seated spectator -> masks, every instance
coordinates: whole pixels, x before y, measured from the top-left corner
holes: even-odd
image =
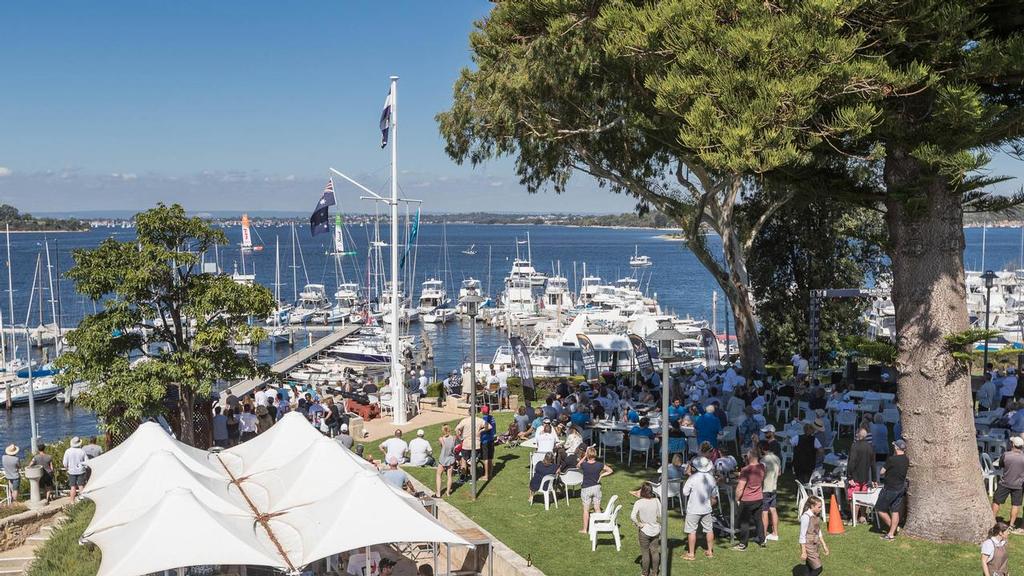
[[[718,433],[722,430],[722,425],[718,418],[715,414],[716,410],[716,406],[712,404],[705,408],[705,413],[695,420],[694,425],[696,431],[697,441],[701,443],[707,442],[713,447],[717,447],[718,439]]]
[[[410,456],[409,463],[414,466],[431,466],[435,463],[432,454],[432,446],[424,437],[425,432],[422,428],[417,431],[417,437],[412,440],[409,444],[409,452]]]
[[[537,432],[535,437],[537,446],[537,453],[553,453],[558,440],[557,436],[554,431],[550,419],[544,419],[541,427]]]
[[[648,417],[645,416],[640,418],[639,422],[630,429],[629,434],[631,436],[637,436],[650,438],[651,440],[655,440],[655,432],[650,427],[650,421]]]
[[[529,484],[529,497],[528,501],[532,504],[534,495],[540,488],[541,483],[544,477],[550,475],[556,475],[557,469],[553,453],[549,452],[544,454],[543,459],[535,465],[534,472]]]
[[[414,493],[413,487],[406,472],[399,468],[399,462],[397,458],[393,456],[389,456],[387,460],[387,468],[381,474],[384,481],[388,484],[397,489],[406,491],[410,493]]]
[[[587,427],[591,422],[591,417],[585,410],[585,406],[578,402],[575,406],[575,410],[570,417],[571,422],[575,425],[581,428]]]

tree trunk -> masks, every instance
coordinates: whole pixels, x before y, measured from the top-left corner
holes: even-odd
[[[180,441],[190,446],[195,446],[194,397],[193,391],[184,386],[179,386],[179,399],[178,404],[180,424]]]
[[[749,375],[755,369],[760,371],[764,369],[764,362],[758,333],[754,307],[751,301],[748,286],[744,284],[733,284],[727,289],[723,288],[728,298],[734,317],[735,334],[742,364],[743,372]]]
[[[892,300],[895,306],[898,353],[897,359],[899,403],[910,462],[906,533],[923,539],[946,542],[979,542],[993,523],[993,516],[984,490],[976,445],[969,372],[953,360],[943,338],[968,329],[963,262],[964,242],[960,198],[940,177],[929,172],[915,158],[891,150],[886,162],[885,179],[891,197],[886,206],[893,279]],[[922,204],[895,196],[915,186],[925,187]]]

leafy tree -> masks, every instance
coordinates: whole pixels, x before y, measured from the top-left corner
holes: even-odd
[[[178,390],[183,442],[194,443],[192,425],[195,399],[210,394],[213,382],[266,373],[266,366],[234,351],[233,342],[257,343],[265,338],[265,331],[246,322],[249,317],[266,317],[274,309],[273,295],[263,286],[238,284],[225,275],[203,273],[198,269],[200,255],[227,241],[224,233],[198,218],[187,218],[181,205],[160,205],[135,216],[137,240],[125,242],[107,239],[96,248],[74,251],[75,264],[67,273],[82,294],[104,305],[101,312],[87,316],[67,337],[71,350],[58,357],[58,365],[66,370],[59,377],[65,384],[75,381],[89,381],[91,386],[82,398],[83,404],[96,412],[107,428],[122,429],[163,411],[162,402],[171,386]]]
[[[884,239],[884,226],[879,212],[835,203],[814,202],[804,196],[798,196],[768,221],[751,248],[749,271],[760,322],[760,334],[767,358],[776,362],[788,362],[793,352],[803,350],[809,339],[809,299],[811,290],[833,288],[860,288],[870,278],[877,279],[887,271],[881,246]],[[864,332],[861,316],[869,305],[866,300],[830,300],[820,309],[820,345],[822,351],[841,350],[843,337]],[[757,204],[744,207],[756,218]]]
[[[644,77],[660,92],[659,101],[691,120],[679,137],[699,148],[700,159],[712,168],[764,173],[790,165],[811,169],[818,163],[843,163],[853,181],[869,183],[851,193],[849,187],[823,188],[818,194],[824,202],[847,200],[885,211],[896,318],[900,401],[911,466],[907,534],[940,541],[977,541],[993,522],[977,463],[969,379],[965,363],[957,361],[945,341],[968,329],[963,271],[963,210],[1000,210],[1021,202],[1021,197],[993,197],[983,190],[1000,179],[983,173],[990,152],[1004,148],[1020,155],[1024,120],[1024,4],[999,0],[952,2],[937,0],[859,0],[846,2],[742,1],[691,2],[679,0],[655,3],[616,2],[616,25],[636,31],[617,35],[625,57],[662,59],[661,73]],[[656,49],[666,37],[678,48],[667,53]],[[798,65],[804,74],[794,78],[792,67]]]

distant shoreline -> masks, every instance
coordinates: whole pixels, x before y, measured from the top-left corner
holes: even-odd
[[[81,230],[48,230],[44,229],[38,230],[10,230],[10,234],[33,233],[55,233],[53,234],[62,233],[81,233],[90,231],[93,228],[86,228]]]

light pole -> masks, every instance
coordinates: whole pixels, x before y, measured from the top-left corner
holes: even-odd
[[[683,339],[684,335],[675,329],[671,321],[667,320],[659,322],[659,328],[649,335],[648,339],[657,342],[660,357],[663,364],[663,371],[661,395],[662,405],[661,428],[661,475],[660,490],[662,527],[660,535],[661,561],[660,574],[668,575],[668,560],[669,556],[667,523],[668,509],[668,475],[669,453],[669,415],[671,380],[670,363],[675,360],[674,353],[674,342]]]
[[[986,270],[982,276],[986,290],[985,328],[986,332],[983,355],[983,372],[988,371],[988,357],[989,337],[988,333],[990,317],[990,303],[991,289],[993,288],[994,282],[997,276],[992,270]]]
[[[478,314],[480,305],[484,299],[478,295],[475,288],[470,288],[462,299],[462,303],[471,322],[471,349],[470,394],[471,412],[470,416],[471,430],[471,446],[475,446],[471,453],[471,494],[474,501],[477,495],[477,462],[481,448],[476,428],[477,406],[476,371],[476,318]]]

